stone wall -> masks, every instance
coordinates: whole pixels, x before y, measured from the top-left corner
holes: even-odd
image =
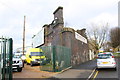
[[[71,64],[74,65],[72,66],[77,65],[84,62],[89,60],[89,51],[88,44],[85,43],[81,41],[76,39],[75,36],[75,30],[71,28],[68,28],[64,29],[64,31],[62,33],[63,42],[62,40],[63,44],[63,46],[69,47],[70,48],[72,53],[71,58]]]
[[[75,31],[74,29],[66,27],[64,27],[63,13],[63,9],[62,7],[58,7],[53,14],[54,14],[54,19],[51,24],[45,25],[44,24],[45,33],[44,31],[45,37],[44,36],[45,40],[44,46],[51,46],[58,45],[67,47],[71,49],[71,65],[74,66],[89,60],[89,51],[88,44],[76,39],[75,36],[75,32],[76,32],[81,35],[85,38],[87,38],[85,32],[86,30],[84,29]]]

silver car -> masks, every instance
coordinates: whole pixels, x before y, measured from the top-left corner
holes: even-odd
[[[114,68],[115,71],[116,69],[116,62],[114,57],[112,53],[110,52],[106,52],[102,53],[99,53],[97,56],[97,69],[102,68]]]
[[[23,67],[23,63],[19,56],[18,55],[14,55],[13,58],[12,69],[14,70],[15,69],[19,72],[21,72]]]

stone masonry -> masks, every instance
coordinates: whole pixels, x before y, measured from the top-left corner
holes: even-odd
[[[86,34],[85,33],[86,29],[79,30],[75,31],[74,29],[68,27],[64,27],[63,12],[63,7],[59,7],[54,11],[53,16],[54,14],[54,19],[51,24],[47,24],[43,26],[45,31],[44,34],[45,34],[44,37],[45,39],[44,46],[52,46],[56,45],[63,46],[67,47],[71,49],[71,65],[74,66],[89,60],[89,52],[88,43],[84,43],[84,42],[77,39],[76,39],[75,35],[76,35],[75,33],[77,32],[79,34],[87,40]]]

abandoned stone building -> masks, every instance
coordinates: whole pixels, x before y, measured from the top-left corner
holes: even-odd
[[[83,29],[75,31],[75,30],[69,27],[64,27],[63,11],[63,7],[59,7],[54,11],[53,16],[54,14],[54,19],[51,24],[47,24],[43,26],[44,28],[44,44],[42,45],[47,46],[53,46],[55,45],[64,46],[71,49],[71,65],[77,65],[81,63],[89,60],[89,48],[88,46],[86,32],[85,34],[86,29]]]

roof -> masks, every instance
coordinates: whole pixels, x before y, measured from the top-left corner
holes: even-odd
[[[64,8],[60,6],[52,13],[55,14],[59,9],[63,9]]]

